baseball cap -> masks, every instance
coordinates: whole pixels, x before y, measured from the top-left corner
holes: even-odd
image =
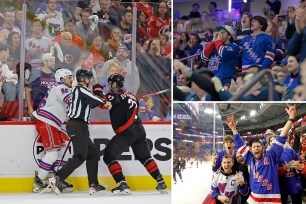
[[[286,65],[288,64],[288,58],[284,58],[281,62],[281,64]]]
[[[52,59],[56,58],[51,54],[53,53],[45,53],[42,57],[43,61],[51,59]]]
[[[127,46],[124,44],[120,45],[117,49],[117,50],[121,49],[128,50]]]
[[[261,16],[254,16],[251,20],[251,21],[254,20],[258,21],[261,26],[262,26],[261,31],[265,31],[267,29],[268,25],[266,18],[265,18]]]
[[[233,36],[234,36],[234,32],[231,26],[225,25],[223,26],[217,26],[216,29],[218,31],[223,30],[221,29],[225,30]]]

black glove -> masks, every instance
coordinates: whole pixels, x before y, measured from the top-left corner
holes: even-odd
[[[98,83],[94,85],[93,84],[92,89],[93,93],[98,96],[103,97],[104,95],[103,90],[103,86],[100,84]]]

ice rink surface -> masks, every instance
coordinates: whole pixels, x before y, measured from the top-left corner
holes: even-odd
[[[105,195],[97,194],[90,196],[88,192],[82,192],[64,193],[58,196],[53,193],[35,194],[31,193],[9,194],[0,194],[0,203],[3,204],[171,204],[171,193],[169,190],[167,194],[162,194],[156,191],[132,191],[132,195],[114,195],[113,196],[111,192],[107,192]]]
[[[202,204],[207,195],[210,191],[211,179],[212,177],[211,162],[204,162],[197,167],[196,168],[195,161],[193,165],[187,164],[187,168],[182,172],[183,182],[180,181],[177,174],[177,184],[173,183],[172,188],[172,204]]]

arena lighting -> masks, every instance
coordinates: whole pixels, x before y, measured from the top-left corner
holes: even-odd
[[[247,134],[251,134],[251,132],[247,132]]]
[[[243,0],[244,3],[247,3],[247,0]]]
[[[228,12],[231,12],[232,8],[232,0],[229,0],[228,3]]]
[[[252,110],[251,112],[250,110],[250,116],[254,116],[256,114],[256,110]]]
[[[183,142],[192,143],[194,141],[188,140],[183,140]]]
[[[208,108],[207,107],[204,111],[204,113],[211,114],[213,114],[214,111],[212,109]]]
[[[241,116],[240,120],[241,118],[241,120],[245,120],[246,118],[244,114],[243,116]]]
[[[181,129],[179,128],[175,128],[176,130],[181,131]]]

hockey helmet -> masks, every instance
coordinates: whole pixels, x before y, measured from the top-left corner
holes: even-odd
[[[93,76],[92,72],[86,69],[79,69],[76,74],[76,78],[78,82],[83,82],[84,80],[84,78],[88,78],[89,79],[93,78]]]
[[[68,76],[72,76],[72,72],[70,70],[63,68],[59,69],[55,72],[55,78],[56,82],[61,82],[61,78],[64,78],[66,81],[67,77]]]
[[[117,86],[117,87],[122,88],[124,85],[124,77],[120,74],[116,74],[118,73],[114,74],[113,74],[108,77],[108,83],[114,84],[112,83],[116,82]]]

